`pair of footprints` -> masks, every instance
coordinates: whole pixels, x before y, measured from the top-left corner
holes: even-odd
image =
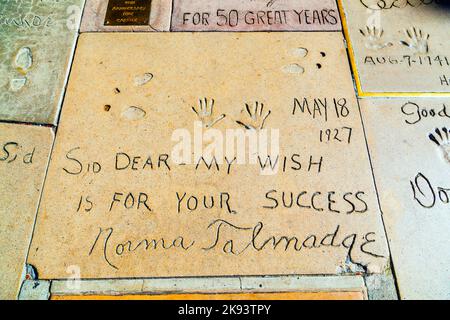
[[[245,120],[235,120],[236,123],[248,130],[260,130],[264,128],[265,123],[267,119],[271,114],[271,110],[264,111],[264,104],[257,101],[252,105],[246,103],[243,111],[247,113],[246,114]],[[206,128],[210,128],[225,118],[227,117],[224,113],[217,117],[214,115],[214,111],[215,99],[209,99],[205,98],[203,99],[199,99],[199,104],[196,109],[196,107],[192,107],[193,112],[195,113]]]
[[[412,27],[403,31],[407,40],[401,40],[400,44],[412,50],[416,53],[421,54],[426,54],[429,50],[429,46],[428,42],[430,35],[424,32],[420,28]],[[380,28],[366,26],[365,30],[361,29],[359,30],[361,34],[365,37],[365,44],[368,49],[375,50],[380,50],[387,47],[392,47],[394,44],[391,42],[387,42],[383,41],[384,30]]]
[[[429,139],[440,149],[445,160],[449,163],[450,163],[450,130],[445,127],[440,128],[442,129],[436,128],[434,132],[429,134]]]
[[[28,47],[23,47],[19,49],[14,58],[13,65],[20,75],[10,80],[10,91],[16,92],[22,89],[27,83],[27,79],[26,75],[31,68],[33,64],[33,55],[31,49]]]

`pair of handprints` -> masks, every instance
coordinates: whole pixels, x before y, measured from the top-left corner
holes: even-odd
[[[429,46],[428,42],[430,35],[420,29],[415,27],[411,27],[403,30],[406,39],[400,41],[400,44],[412,50],[418,54],[426,54],[429,50]],[[365,44],[366,48],[373,50],[380,50],[387,47],[392,47],[394,44],[391,42],[387,42],[383,40],[384,31],[382,28],[378,28],[374,26],[366,26],[366,29],[360,29],[360,33],[365,37]]]
[[[264,128],[265,123],[267,119],[271,114],[271,110],[264,111],[264,104],[257,101],[252,105],[245,103],[245,108],[246,116],[244,121],[236,120],[235,122],[246,129],[251,130],[259,130]],[[205,98],[203,99],[199,99],[199,105],[196,107],[192,107],[193,112],[195,113],[206,128],[210,128],[225,118],[226,118],[226,114],[222,114],[216,117],[214,113],[215,99],[209,99]]]

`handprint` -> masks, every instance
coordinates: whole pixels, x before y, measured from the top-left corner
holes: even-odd
[[[411,27],[410,29],[405,29],[404,32],[408,39],[405,42],[404,40],[400,41],[400,43],[409,48],[420,54],[424,54],[428,53],[429,49],[428,41],[429,37],[429,34],[425,33],[420,29],[416,29],[415,27]]]
[[[252,129],[254,130],[263,129],[266,120],[271,113],[270,109],[264,116],[263,113],[264,109],[264,105],[263,103],[255,102],[255,107],[251,111],[250,105],[246,103],[245,108],[249,117],[245,123],[240,121],[236,121],[237,123],[247,129]]]
[[[198,110],[194,107],[191,108],[195,112],[206,128],[209,128],[213,126],[221,120],[225,118],[225,114],[220,115],[218,118],[214,119],[213,116],[215,100],[211,99],[209,102],[207,98],[203,98],[205,99],[199,99],[199,110]]]
[[[374,26],[371,27],[367,26],[365,31],[361,29],[360,28],[360,32],[365,38],[365,44],[366,48],[373,50],[378,50],[382,49],[386,47],[391,47],[393,44],[390,42],[384,42],[382,39],[383,33],[384,35],[384,31],[382,28],[378,29]]]
[[[442,127],[442,129],[436,128],[434,132],[429,134],[429,138],[433,143],[437,145],[441,152],[444,159],[449,163],[450,163],[450,132],[446,127]]]

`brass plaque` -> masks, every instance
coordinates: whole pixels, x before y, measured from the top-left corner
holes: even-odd
[[[149,23],[151,0],[109,0],[104,23],[107,26],[119,26],[142,25],[148,25]]]

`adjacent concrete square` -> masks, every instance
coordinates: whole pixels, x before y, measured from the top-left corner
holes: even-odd
[[[362,96],[366,95],[381,94],[389,96],[395,96],[402,92],[411,93],[419,92],[424,93],[450,93],[450,10],[442,5],[438,5],[435,1],[405,1],[389,0],[385,1],[367,0],[339,0],[343,5],[343,11],[350,54],[353,61],[359,91]]]
[[[56,124],[67,78],[78,31],[84,0],[27,0],[9,1],[1,0],[0,10],[0,120],[8,120],[46,124]]]
[[[368,141],[385,224],[390,245],[396,278],[402,299],[450,299],[450,256],[449,252],[450,242],[449,232],[450,228],[449,210],[450,194],[449,172],[450,158],[450,136],[448,124],[450,116],[450,99],[434,98],[410,98],[406,99],[365,99],[361,101],[363,118],[367,131]]]
[[[53,133],[51,128],[22,125],[0,124],[0,176],[2,182],[0,186],[0,213],[1,217],[0,228],[0,299],[17,299],[21,281],[25,273],[25,261],[29,246],[48,161],[53,141]]]

